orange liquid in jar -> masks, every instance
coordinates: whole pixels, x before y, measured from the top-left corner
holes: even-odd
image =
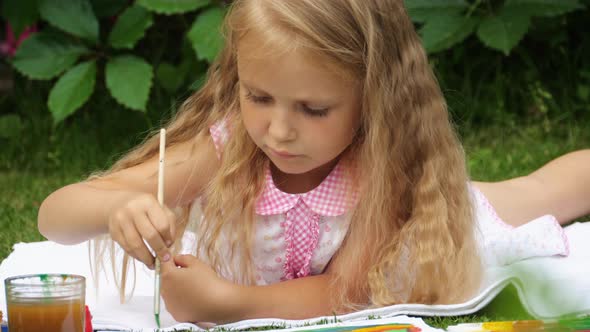
[[[85,311],[84,304],[78,299],[70,300],[55,300],[44,303],[22,303],[16,302],[8,303],[8,312],[9,332],[84,332],[84,325]]]

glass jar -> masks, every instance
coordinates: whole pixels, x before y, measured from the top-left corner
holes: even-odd
[[[5,280],[8,326],[9,332],[35,332],[39,331],[52,332],[84,332],[85,322],[85,280],[83,276],[67,274],[39,274],[35,275],[26,275],[11,277]]]

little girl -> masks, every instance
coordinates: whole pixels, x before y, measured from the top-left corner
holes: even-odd
[[[225,322],[258,317],[301,318],[398,303],[457,303],[473,296],[481,280],[482,265],[506,263],[531,256],[567,254],[567,244],[559,225],[590,212],[590,175],[582,169],[590,160],[590,151],[581,151],[557,159],[531,175],[498,183],[468,182],[464,154],[449,120],[444,100],[420,42],[401,0],[300,0],[296,1],[236,0],[226,18],[226,44],[216,62],[212,64],[204,87],[188,99],[167,129],[165,208],[157,203],[158,138],[154,135],[118,162],[108,172],[57,190],[44,201],[39,212],[39,230],[49,239],[62,243],[77,243],[105,234],[130,256],[151,268],[155,262],[151,250],[162,260],[162,298],[176,320]],[[174,255],[182,239],[192,238],[192,255]],[[570,176],[560,177],[565,168]]]

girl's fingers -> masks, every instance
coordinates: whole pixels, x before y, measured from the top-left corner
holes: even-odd
[[[128,223],[124,228],[125,241],[127,244],[127,249],[125,249],[131,256],[137,259],[143,263],[147,266],[151,268],[154,266],[154,258],[148,249],[143,241],[142,237],[139,232],[132,223]]]
[[[176,225],[177,217],[175,213],[170,209],[166,207],[165,209],[166,215],[167,215],[170,227],[170,231],[172,240],[171,242],[167,242],[166,244],[169,248],[174,243],[176,236]]]
[[[117,242],[126,253],[126,254],[130,256],[134,259],[140,261],[141,261],[139,257],[136,257],[136,254],[130,250],[130,247],[124,238],[120,241],[117,241]],[[152,267],[148,265],[147,264],[145,265],[149,267],[147,268],[153,269]]]
[[[121,229],[120,224],[111,224],[113,225],[109,225],[109,232],[111,237],[113,241],[117,243],[126,251],[126,244],[125,242],[123,233]]]
[[[149,218],[147,214],[139,212],[134,218],[136,225],[138,231],[141,237],[146,240],[148,244],[155,253],[165,261],[171,258],[164,240],[158,230],[154,227],[153,223],[154,223],[153,219]]]
[[[112,228],[114,229],[111,229],[111,236],[112,240],[118,244],[124,251],[132,257],[138,260],[141,260],[137,257],[136,257],[135,253],[131,252],[131,247],[125,237],[125,233],[122,229],[121,224],[117,224],[117,225]]]
[[[159,206],[151,206],[147,211],[147,215],[152,224],[154,229],[158,232],[160,237],[164,244],[164,246],[169,247],[168,243],[172,244],[173,240],[173,235],[171,232],[171,226],[174,222],[174,219],[170,220],[170,216],[167,212],[168,209],[166,207],[162,207],[158,205]],[[157,250],[156,247],[152,249]]]
[[[199,262],[195,256],[191,255],[178,255],[174,257],[174,262],[176,266],[184,268],[188,267],[195,264],[198,264]]]
[[[160,206],[157,201],[152,195],[146,194],[141,194],[129,201],[123,206],[115,211],[109,219],[109,232],[113,240],[118,243],[129,255],[145,264],[152,269],[154,265],[154,257],[151,250],[164,262],[170,260],[171,256],[168,248],[173,245],[176,227],[176,216],[169,208]]]

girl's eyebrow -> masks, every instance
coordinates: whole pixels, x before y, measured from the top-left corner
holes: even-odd
[[[328,104],[332,105],[332,107],[338,106],[339,102],[335,100],[331,100],[323,98],[319,98],[314,101],[310,100],[298,100],[296,101],[304,104],[317,103],[315,102],[322,104]],[[273,95],[269,93],[262,89],[258,88],[254,86],[249,82],[244,80],[240,80],[240,85],[241,83],[244,87],[252,92],[253,92],[264,95],[271,96]]]
[[[256,87],[249,82],[242,80],[240,80],[241,84],[249,90],[260,93],[270,95],[269,93],[268,93],[264,90]]]

